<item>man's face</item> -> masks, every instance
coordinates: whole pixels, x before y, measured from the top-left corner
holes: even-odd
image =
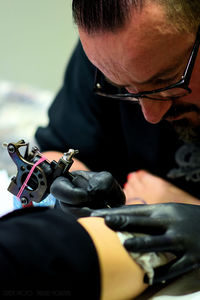
[[[195,39],[195,35],[188,33],[179,33],[169,22],[166,18],[164,10],[159,6],[155,4],[147,4],[140,13],[134,11],[130,22],[124,26],[124,28],[115,33],[104,33],[88,34],[79,28],[80,37],[83,47],[90,61],[106,76],[107,80],[116,85],[122,86],[126,88],[128,92],[133,93],[144,91],[148,91],[167,86],[180,80],[188,61]],[[140,100],[141,109],[146,120],[151,123],[157,123],[163,119],[165,119],[170,122],[181,131],[191,131],[193,136],[194,129],[200,127],[200,74],[199,70],[200,66],[200,54],[199,52],[193,71],[190,86],[192,93],[187,96],[174,100],[164,101],[166,102],[144,99]]]

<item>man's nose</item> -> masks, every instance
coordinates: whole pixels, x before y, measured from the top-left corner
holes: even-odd
[[[169,109],[172,105],[172,101],[170,100],[163,101],[153,100],[143,98],[143,99],[140,100],[140,104],[142,109],[143,114],[146,120],[151,123],[155,124],[161,121],[161,120],[165,114]]]

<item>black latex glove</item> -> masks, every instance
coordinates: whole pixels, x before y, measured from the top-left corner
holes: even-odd
[[[116,207],[121,205],[125,203],[125,196],[123,191],[121,187],[110,173],[105,171],[101,172],[81,171],[75,171],[70,173],[73,175],[73,179],[71,180],[64,177],[57,177],[51,186],[50,191],[53,196],[58,200],[59,200],[61,208],[65,211],[65,210],[69,211],[73,214],[78,217],[89,216],[93,209],[103,208],[108,207]]]
[[[148,234],[146,236],[140,237],[136,237],[126,240],[124,246],[129,251],[142,253],[149,252],[169,252],[176,255],[176,259],[164,266],[155,269],[154,283],[168,280],[192,270],[196,268],[200,267],[200,206],[187,204],[169,203],[162,203],[164,204],[146,205],[134,205],[124,206],[120,208],[112,209],[106,209],[93,212],[91,216],[105,216],[105,223],[114,230]]]

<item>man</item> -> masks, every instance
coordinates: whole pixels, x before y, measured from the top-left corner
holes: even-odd
[[[36,138],[42,151],[54,150],[54,153],[46,153],[48,157],[56,158],[68,148],[80,149],[74,166],[75,170],[109,171],[122,186],[125,182],[128,174],[142,168],[172,183],[195,197],[199,197],[199,172],[200,162],[199,157],[200,93],[200,79],[199,75],[200,55],[198,51],[200,39],[199,25],[200,7],[199,1],[138,1],[83,1],[73,0],[73,7],[74,18],[78,26],[81,42],[77,46],[67,69],[64,85],[56,98],[49,111],[50,122],[47,128],[39,128],[36,133]],[[62,185],[57,181],[56,188],[62,187],[60,193],[54,193],[64,202],[70,203],[70,199],[65,199],[66,191],[73,193],[72,185],[62,178]],[[89,183],[94,173],[82,173],[76,172],[76,176],[82,176]],[[79,191],[79,204],[86,201],[83,194]],[[199,259],[196,255],[193,266],[199,264]],[[138,196],[133,189],[132,198]],[[154,188],[150,187],[149,193],[154,193]],[[171,277],[178,274],[171,272]],[[127,182],[132,185],[129,177]],[[65,184],[64,193],[61,191]],[[174,211],[174,207],[169,208]]]
[[[85,53],[79,42],[67,69],[64,85],[51,107],[49,112],[50,122],[48,128],[39,128],[35,135],[42,151],[52,150],[63,152],[70,148],[75,148],[79,150],[77,157],[81,162],[81,166],[74,164],[74,169],[90,169],[94,171],[108,170],[123,185],[126,181],[127,174],[142,168],[170,181],[193,194],[199,197],[199,189],[196,183],[199,176],[199,161],[198,157],[199,149],[196,144],[184,144],[179,137],[189,140],[198,140],[199,118],[199,80],[198,68],[199,58],[198,51],[199,33],[195,44],[195,39],[198,28],[198,1],[190,3],[183,1],[183,7],[177,8],[179,1],[163,1],[162,5],[158,5],[157,1],[108,1],[100,11],[102,1],[94,1],[87,7],[87,1],[73,1],[74,17],[79,26],[80,37]],[[101,82],[96,84],[98,94],[111,94],[112,98],[96,96],[93,90],[95,71],[95,65],[105,76],[104,85],[108,81],[109,89],[105,91],[99,87]],[[117,92],[110,83],[126,88],[126,94],[140,92],[144,96],[114,96]],[[187,76],[184,84],[172,89],[167,87],[180,81],[188,63]],[[162,87],[164,91],[151,94],[152,90],[156,90]],[[135,100],[139,100],[139,105],[135,104]],[[124,99],[117,102],[115,98]],[[92,61],[92,65],[85,55]],[[191,54],[194,44],[195,48]]]

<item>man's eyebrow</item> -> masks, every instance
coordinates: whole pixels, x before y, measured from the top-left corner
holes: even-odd
[[[176,66],[174,65],[168,68],[169,69],[162,70],[155,74],[150,78],[144,81],[140,82],[135,82],[138,84],[149,84],[156,80],[158,78],[162,76],[166,76],[170,74],[173,71],[177,69],[177,68],[178,63]],[[128,87],[132,85],[128,84],[119,84],[115,83],[105,76],[106,81],[111,84],[118,87]]]
[[[144,81],[140,82],[135,82],[138,84],[149,84],[153,82],[160,77],[166,76],[172,74],[170,73],[177,69],[177,66],[180,64],[175,64],[177,65],[174,65],[168,68],[169,69],[162,70],[155,74],[150,78]],[[119,84],[115,83],[105,76],[105,79],[106,81],[114,86],[123,88],[124,87],[128,87],[132,85],[128,84]]]
[[[162,77],[168,76],[169,75],[176,70],[177,70],[178,66],[180,66],[180,63],[178,63],[164,70],[162,70],[153,75],[152,77],[144,81],[139,83],[140,84],[149,84],[153,82]]]
[[[110,84],[112,84],[114,86],[123,88],[124,87],[128,85],[124,85],[115,83],[109,79],[109,78],[104,75],[105,80]]]
[[[136,82],[136,83],[141,84],[149,84],[155,81],[161,77],[167,76],[171,74],[173,72],[178,69],[178,68],[181,64],[184,59],[182,56],[178,58],[180,59],[176,59],[176,63],[170,66],[166,69],[161,70],[155,74],[150,78],[144,81],[140,82]],[[106,81],[111,84],[118,87],[127,87],[132,86],[129,84],[118,84],[113,82],[109,79],[106,77],[105,76]],[[191,47],[187,50],[187,54],[184,53],[184,56],[190,54],[192,49]]]

